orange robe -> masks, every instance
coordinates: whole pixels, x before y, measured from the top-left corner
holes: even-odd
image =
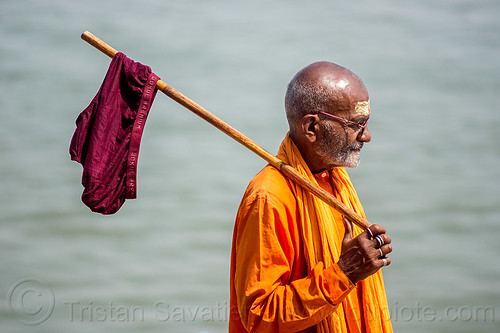
[[[287,178],[272,166],[267,166],[251,181],[244,195],[237,214],[234,231],[231,258],[229,332],[392,332],[389,314],[381,271],[354,285],[337,265],[345,229],[341,214]],[[287,134],[280,147],[278,157],[315,183],[327,190],[362,216],[364,212],[346,172],[342,167],[313,176],[292,140]],[[354,237],[363,231],[359,227],[354,226]]]

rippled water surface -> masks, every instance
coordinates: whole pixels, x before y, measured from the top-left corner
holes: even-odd
[[[366,1],[347,3],[317,0],[314,4],[296,1],[105,1],[8,0],[0,3],[0,305],[0,331],[5,332],[221,332],[227,331],[229,262],[233,221],[239,201],[248,181],[266,164],[250,152],[161,94],[156,97],[141,144],[137,200],[129,200],[115,216],[94,215],[80,201],[81,166],[69,160],[68,147],[78,113],[89,103],[102,81],[110,60],[78,38],[88,29],[132,58],[148,65],[165,81],[274,153],[287,130],[282,101],[287,83],[297,70],[316,60],[331,60],[352,69],[363,79],[370,92],[372,104],[371,143],[365,146],[360,167],[349,172],[371,222],[385,225],[394,241],[393,264],[384,271],[393,325],[398,332],[497,332],[500,328],[500,241],[500,142],[498,95],[500,88],[500,3],[496,1]]]

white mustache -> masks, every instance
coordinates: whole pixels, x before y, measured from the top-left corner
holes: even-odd
[[[347,149],[351,150],[361,150],[364,144],[365,143],[359,142],[354,144]]]

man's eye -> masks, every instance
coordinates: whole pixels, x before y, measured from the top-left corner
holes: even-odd
[[[367,123],[367,119],[363,119],[365,120],[356,121],[357,124],[361,126],[363,126]]]
[[[358,124],[357,122],[355,123],[351,123],[348,125],[351,129],[355,130],[359,129],[361,124]]]

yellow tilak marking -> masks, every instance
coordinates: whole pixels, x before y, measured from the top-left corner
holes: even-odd
[[[357,103],[355,107],[355,112],[363,116],[368,116],[370,113],[370,104],[369,99],[368,101],[360,102]]]

